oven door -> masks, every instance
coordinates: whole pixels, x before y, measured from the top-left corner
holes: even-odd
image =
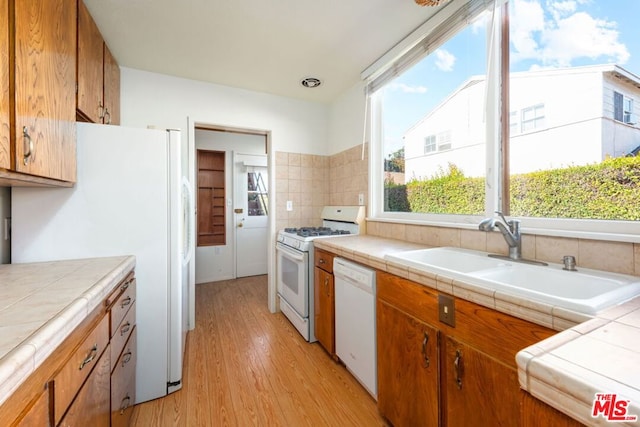
[[[278,291],[283,298],[292,306],[301,317],[307,318],[309,314],[308,299],[308,253],[300,251],[278,242],[276,245],[277,259],[277,281]]]

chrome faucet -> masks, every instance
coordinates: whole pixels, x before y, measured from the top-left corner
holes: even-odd
[[[491,217],[483,220],[479,223],[479,230],[488,232],[494,230],[496,226],[502,234],[509,247],[509,258],[515,260],[521,260],[522,256],[521,251],[521,244],[520,221],[515,219],[507,220],[501,211],[494,211],[500,218]],[[503,222],[499,221],[501,217]]]

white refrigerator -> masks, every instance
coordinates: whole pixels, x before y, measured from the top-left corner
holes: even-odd
[[[135,254],[137,284],[136,315],[138,336],[137,347],[136,403],[162,397],[181,388],[182,366],[188,322],[188,287],[193,280],[189,275],[188,265],[193,251],[193,191],[182,171],[182,151],[179,131],[129,128],[94,124],[77,123],[77,184],[72,188],[12,188],[12,219],[11,259],[15,263]]]

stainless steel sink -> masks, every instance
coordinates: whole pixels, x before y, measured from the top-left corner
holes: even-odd
[[[550,264],[546,266],[531,265],[493,258],[486,252],[444,247],[403,252],[385,256],[388,260],[416,269],[444,275],[469,283],[557,306],[591,315],[640,294],[640,277],[605,272],[577,267],[579,271],[565,271],[560,264]]]

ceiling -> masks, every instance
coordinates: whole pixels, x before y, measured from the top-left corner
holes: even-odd
[[[329,103],[359,81],[361,72],[421,24],[439,8],[421,7],[411,0],[179,0],[84,0],[115,58],[122,66],[316,102]],[[306,77],[317,77],[323,82],[318,88],[304,88],[299,82]]]

